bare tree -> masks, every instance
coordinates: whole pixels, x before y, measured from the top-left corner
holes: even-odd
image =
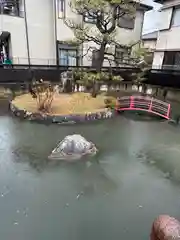
[[[29,91],[33,99],[36,99],[37,103],[38,110],[44,112],[49,112],[51,107],[54,95],[54,89],[50,83],[49,82],[45,82],[42,80],[38,81],[35,81],[31,84],[29,86]]]
[[[146,84],[144,84],[144,83],[147,78],[146,76],[148,71],[150,70],[152,61],[152,53],[148,50],[150,49],[141,48],[134,52],[134,54],[138,60],[137,62],[136,60],[136,66],[140,67],[139,68],[139,72],[135,73],[132,74],[132,79],[135,84],[137,84],[139,90],[139,86],[142,85],[143,89],[143,93],[146,93]]]
[[[100,72],[105,59],[111,60],[115,61],[115,50],[111,51],[108,51],[108,47],[109,48],[115,49],[115,47],[126,48],[131,48],[135,43],[130,43],[125,45],[120,43],[117,38],[117,30],[119,21],[127,20],[131,20],[135,18],[135,14],[138,3],[128,0],[109,0],[111,1],[103,0],[71,0],[70,6],[73,12],[80,15],[84,18],[89,18],[95,24],[90,26],[81,22],[80,23],[70,19],[66,20],[66,24],[72,29],[76,38],[81,45],[86,42],[93,43],[94,47],[89,47],[86,51],[94,51],[95,56],[95,61],[96,71]]]

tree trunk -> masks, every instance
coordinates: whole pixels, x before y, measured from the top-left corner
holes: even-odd
[[[96,98],[97,94],[98,94],[99,86],[98,82],[96,80],[93,84],[92,89],[92,94],[91,94],[93,98]]]
[[[99,50],[98,51],[98,55],[96,63],[96,72],[99,73],[100,73],[103,65],[104,57],[105,50],[107,42],[104,39],[101,45]],[[99,89],[99,85],[97,81],[95,81],[93,85],[92,92],[92,97],[94,97],[94,99],[97,95]]]
[[[72,84],[71,80],[68,79],[65,84],[64,88],[64,92],[67,93],[71,93],[72,91]]]
[[[167,94],[168,93],[167,89],[164,89],[163,92],[163,96],[164,100],[166,100]]]
[[[106,45],[107,44],[106,41],[103,41],[99,50],[98,51],[98,56],[97,63],[96,67],[97,65],[96,69],[97,73],[101,72],[102,66],[103,66],[104,56]]]
[[[157,98],[158,94],[158,88],[156,88],[155,95]]]
[[[146,94],[147,88],[146,84],[143,84],[142,86],[142,90],[143,94]]]

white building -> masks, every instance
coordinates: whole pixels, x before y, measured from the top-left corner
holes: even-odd
[[[73,39],[73,31],[63,22],[68,18],[83,21],[82,16],[76,15],[70,9],[68,0],[18,0],[20,1],[12,0],[0,0],[1,5],[0,24],[1,35],[0,38],[0,46],[5,45],[6,52],[14,64],[26,64],[49,65],[77,65],[77,58],[72,57],[72,55],[78,55],[78,48],[74,45],[64,43],[68,40]],[[135,19],[128,22],[122,22],[119,25],[119,39],[122,44],[126,44],[133,41],[137,41],[141,39],[142,29],[144,16],[144,12],[153,8],[143,4],[139,4],[136,13]],[[88,59],[89,55],[79,60],[79,64],[88,65],[92,63]],[[126,50],[123,49],[120,53],[122,56]],[[84,21],[89,21],[92,19],[85,18]],[[87,45],[82,47],[87,48]],[[93,23],[89,23],[93,25]]]
[[[148,50],[149,54],[148,55],[148,64],[151,64],[152,66],[154,55],[154,54],[156,47],[158,32],[159,31],[153,31],[155,32],[148,33],[143,35],[142,38],[142,47],[143,47]]]
[[[159,30],[157,40],[155,54],[154,52],[153,67],[154,69],[169,68],[180,68],[180,14],[180,1],[178,0],[166,0],[162,1],[158,0],[155,2],[162,3],[163,5],[160,11],[159,28]]]
[[[148,33],[143,35],[142,37],[142,41],[143,47],[147,49],[152,52],[154,52],[156,48],[157,37],[158,35],[158,31],[153,31],[155,32]]]

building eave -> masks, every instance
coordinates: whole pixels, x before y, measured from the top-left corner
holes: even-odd
[[[142,38],[143,41],[156,41],[158,39],[156,38],[147,38],[149,39],[145,38],[145,39]]]
[[[159,31],[155,31],[153,32],[152,32],[142,35],[142,40],[145,41],[153,40],[157,40],[158,32]]]
[[[149,5],[142,3],[138,4],[141,5],[139,6],[145,10],[145,11],[149,11],[153,9],[153,7]]]
[[[154,2],[161,4],[163,4],[169,0],[154,0]]]
[[[149,5],[143,3],[139,3],[139,6],[145,10],[145,11],[149,11],[153,9],[153,7]]]
[[[133,0],[130,2],[134,4],[135,2],[136,4],[137,9],[142,9],[140,10],[148,11],[153,9],[153,7],[147,4],[140,2],[136,0]]]

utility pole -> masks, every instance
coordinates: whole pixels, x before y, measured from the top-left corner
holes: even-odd
[[[1,34],[3,31],[3,10],[4,0],[0,0],[0,7],[1,21]]]
[[[31,63],[30,61],[30,57],[29,42],[28,27],[27,19],[26,4],[26,0],[23,1],[24,7],[24,18],[25,24],[26,38],[27,52],[28,62],[29,68]]]
[[[55,47],[56,55],[55,53],[56,62],[56,66],[58,62],[58,61],[57,57],[58,59],[58,53],[57,38],[57,4],[56,6],[57,2],[58,1],[54,0],[53,2],[54,8],[53,6],[54,14],[54,34],[55,40],[54,45],[55,43]]]
[[[0,19],[1,23],[0,28],[1,26],[1,30],[0,34],[2,34],[3,30],[3,10],[4,0],[0,0],[0,10],[1,18]],[[0,42],[0,62],[2,66],[3,62],[3,59],[2,54],[1,56],[3,49],[3,45],[1,40]]]

